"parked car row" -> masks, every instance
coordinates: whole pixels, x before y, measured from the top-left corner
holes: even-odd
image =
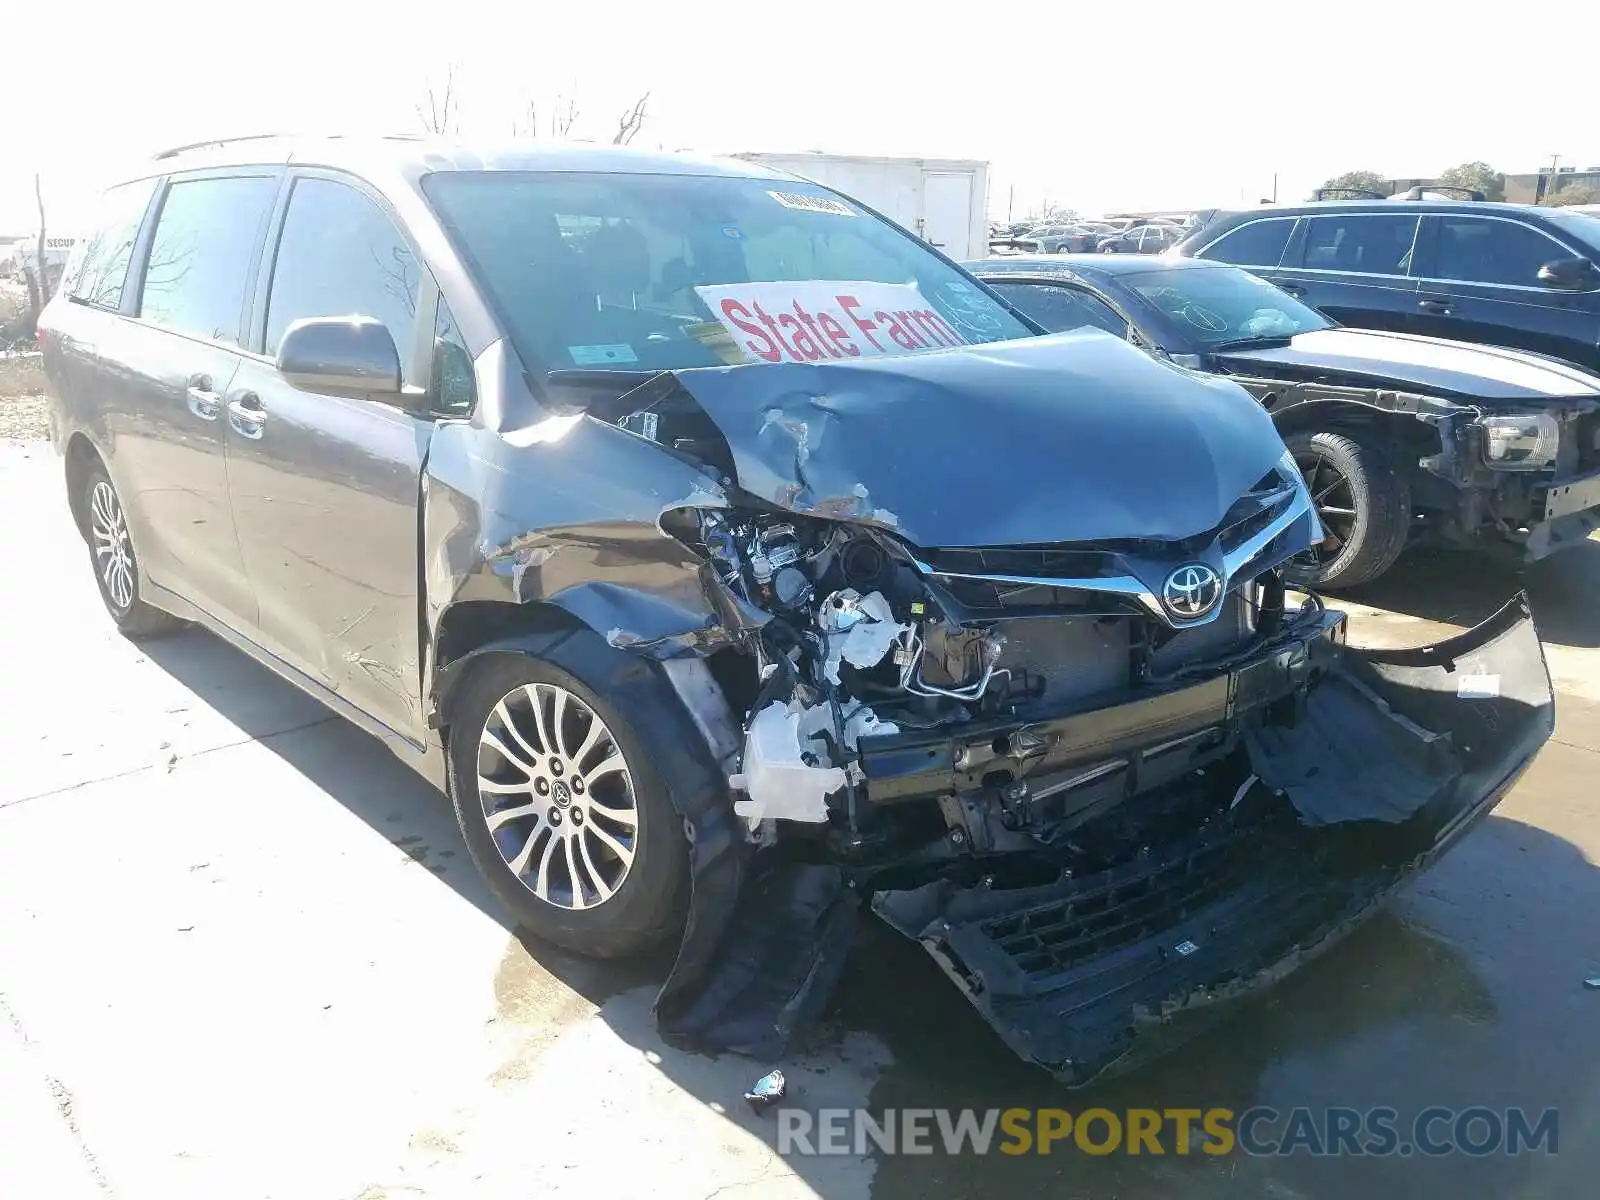
[[[1225,374],[1272,380],[1291,412],[1358,389],[1315,382],[1338,331],[1278,290],[1225,267],[1093,256],[1056,273],[1061,295],[1105,330],[1057,333],[913,235],[828,188],[765,167],[591,146],[468,147],[397,140],[254,138],[169,152],[114,188],[39,325],[67,497],[108,615],[129,636],[155,636],[187,620],[214,632],[379,738],[448,795],[470,855],[516,923],[549,942],[601,957],[679,943],[655,1012],[672,1036],[768,1058],[828,998],[860,919],[872,915],[925,948],[1010,1046],[1075,1084],[1125,1059],[1143,1033],[1169,1045],[1206,1024],[1169,1021],[1263,988],[1346,932],[1496,806],[1554,729],[1550,679],[1525,601],[1437,647],[1389,654],[1350,647],[1343,614],[1289,591],[1307,554],[1386,556],[1396,534],[1363,538],[1358,496],[1385,485],[1329,441],[1299,443],[1341,469],[1356,523],[1335,524],[1337,488],[1286,448],[1267,404]],[[1473,481],[1509,466],[1544,471],[1571,398],[1497,422],[1472,399],[1425,409],[1454,438],[1439,463]],[[1404,392],[1390,379],[1357,406]]]
[[[1047,224],[1021,229],[1014,227],[996,231],[991,241],[991,251],[1027,253],[1159,253],[1177,244],[1191,227],[1188,223],[1162,218],[1139,220],[1132,218],[1109,218],[1102,220]]]

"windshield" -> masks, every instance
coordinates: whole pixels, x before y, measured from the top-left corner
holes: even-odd
[[[1129,273],[1119,280],[1163,315],[1186,339],[1207,344],[1256,339],[1280,338],[1331,327],[1332,322],[1273,285],[1245,271],[1224,265]]]
[[[422,185],[527,365],[548,371],[589,367],[643,371],[767,361],[813,362],[906,353],[1027,336],[1031,332],[992,297],[910,235],[821,187],[788,180],[640,174],[444,172],[429,176]]]

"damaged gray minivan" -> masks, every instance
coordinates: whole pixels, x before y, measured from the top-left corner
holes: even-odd
[[[1238,385],[1168,364],[1098,331],[1046,336],[932,248],[843,195],[763,168],[603,148],[529,147],[495,153],[393,139],[241,140],[171,151],[115,189],[39,327],[69,496],[107,611],[130,636],[201,623],[378,736],[449,793],[472,857],[515,918],[538,936],[589,955],[621,956],[675,940],[678,958],[656,1006],[664,1031],[697,1044],[770,1054],[825,1002],[863,912],[920,942],[1015,1051],[1076,1083],[1187,1026],[1179,1013],[1246,993],[1332,942],[1495,805],[1552,732],[1551,686],[1525,599],[1444,644],[1404,652],[1350,650],[1343,615],[1286,593],[1280,570],[1321,538],[1310,496],[1270,419]]]

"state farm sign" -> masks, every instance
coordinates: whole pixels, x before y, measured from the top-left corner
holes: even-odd
[[[889,284],[866,281],[828,281],[808,280],[741,283],[699,287],[695,290],[749,361],[817,362],[904,353],[966,345],[968,341],[928,303],[914,284]]]

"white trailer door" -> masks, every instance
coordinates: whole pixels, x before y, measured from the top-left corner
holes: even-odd
[[[968,173],[932,172],[925,175],[923,213],[924,223],[922,232],[925,239],[951,257],[960,260],[969,256],[968,246],[972,207],[972,175]]]

